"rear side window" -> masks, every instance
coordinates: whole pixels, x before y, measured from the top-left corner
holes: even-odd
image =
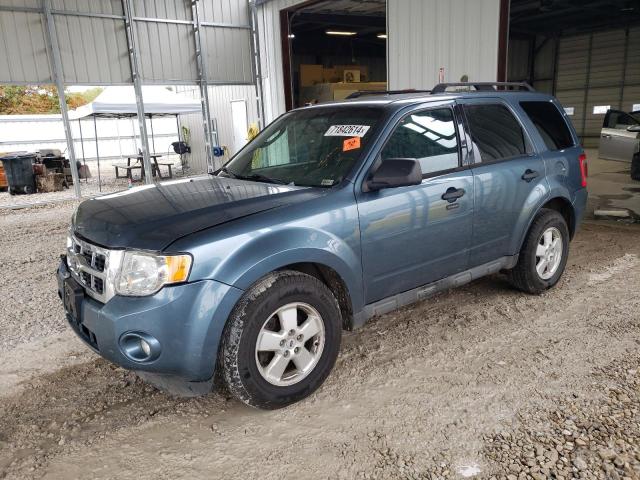
[[[560,150],[574,146],[574,142],[568,127],[564,119],[557,108],[553,103],[544,101],[531,101],[529,102],[520,102],[521,106],[533,123],[544,141],[546,146],[550,150]]]
[[[492,162],[524,155],[528,153],[524,132],[520,124],[508,108],[499,104],[478,104],[465,106],[470,129],[470,134],[473,141],[480,151],[482,162]]]

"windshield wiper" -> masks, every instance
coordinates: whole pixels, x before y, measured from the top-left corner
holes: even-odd
[[[260,182],[276,184],[285,185],[289,183],[282,180],[273,178],[260,174],[252,174],[250,175],[236,175],[235,178],[243,180],[255,181]]]
[[[231,171],[226,167],[222,167],[219,171],[220,173],[224,173],[235,179],[254,181],[276,184],[286,185],[289,183],[282,180],[273,178],[260,174],[242,175],[235,173]]]

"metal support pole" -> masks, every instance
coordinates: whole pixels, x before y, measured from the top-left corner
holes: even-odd
[[[264,98],[262,72],[258,26],[257,6],[255,1],[250,1],[250,17],[252,38],[251,41],[251,46],[253,58],[254,72],[254,80],[256,92],[256,97],[259,129],[262,130],[265,125]]]
[[[208,92],[208,88],[206,64],[202,50],[200,12],[200,0],[191,0],[194,31],[195,46],[198,74],[198,80],[202,110],[206,153],[209,174],[214,171],[213,147],[218,144],[217,134],[212,127],[211,116]]]
[[[624,52],[622,72],[621,76],[620,85],[619,103],[618,108],[621,110],[625,110],[623,105],[624,101],[624,93],[627,70],[629,43],[629,28],[625,28],[625,35]]]
[[[591,73],[591,68],[593,45],[593,32],[589,36],[587,65],[586,74],[586,79],[584,88],[583,103],[583,113],[581,125],[581,130],[580,135],[582,138],[582,144],[584,147],[584,139],[586,135],[586,124],[588,101],[588,95],[590,87]]]
[[[81,119],[78,119],[79,130],[81,145],[82,154],[83,164],[85,168],[85,183],[87,183],[88,179],[86,175],[86,159],[84,147],[84,143],[82,127]]]
[[[57,89],[63,124],[65,132],[70,167],[74,184],[74,190],[76,198],[81,198],[81,192],[78,169],[77,167],[74,144],[64,90],[63,73],[62,64],[56,31],[55,24],[51,10],[50,0],[43,0],[43,8],[46,20],[46,37],[52,63],[51,68],[54,81]]]
[[[100,162],[99,147],[97,129],[97,120],[95,115],[93,116],[94,122],[94,132],[96,151],[97,164],[98,178],[99,190],[101,193],[101,177]]]
[[[135,38],[132,22],[133,16],[131,6],[131,0],[122,0],[123,8],[125,15],[125,25],[131,71],[134,87],[137,109],[137,114],[140,132],[141,142],[141,148],[145,173],[145,183],[150,184],[153,182],[153,173],[149,153],[149,146],[147,133],[141,82]]]
[[[149,116],[150,120],[151,138],[152,142],[153,152],[154,154],[157,153],[155,145],[154,131],[153,126],[153,116],[151,115]]]

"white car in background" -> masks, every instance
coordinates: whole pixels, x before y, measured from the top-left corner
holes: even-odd
[[[617,110],[610,110],[606,113],[601,133],[599,152],[599,157],[605,159],[631,162],[634,156],[640,149],[640,111],[636,111],[628,113]]]

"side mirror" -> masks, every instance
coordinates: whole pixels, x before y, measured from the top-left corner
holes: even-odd
[[[627,126],[627,131],[634,133],[640,133],[640,125],[632,125],[628,127]]]
[[[422,173],[420,165],[416,159],[399,158],[387,159],[382,162],[376,171],[371,175],[366,184],[368,191],[375,191],[387,188],[392,188],[406,186],[419,185],[422,181]]]

